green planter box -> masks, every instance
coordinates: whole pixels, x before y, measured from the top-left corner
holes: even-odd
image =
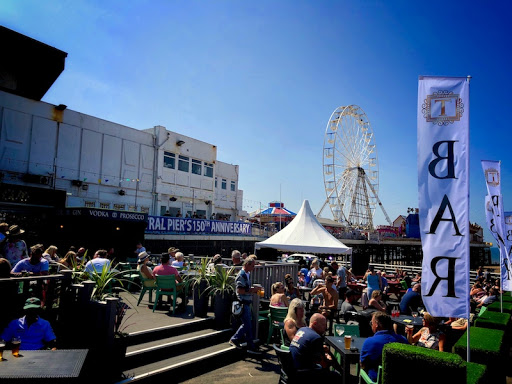
[[[502,304],[498,301],[487,306],[487,310],[493,312],[501,312]],[[512,314],[512,301],[508,302],[509,301],[503,301],[503,313],[505,313]]]
[[[467,384],[487,384],[489,379],[488,377],[487,366],[478,363],[466,362],[467,374]]]
[[[383,353],[383,363],[382,384],[392,384],[410,382],[414,382],[414,384],[432,384],[432,376],[426,372],[435,372],[435,376],[441,380],[449,378],[451,384],[466,384],[467,380],[467,372],[466,361],[456,354],[438,351],[410,345],[397,343],[392,343],[384,346]],[[471,382],[478,383],[478,372],[477,368],[471,367],[471,374],[475,381]]]
[[[502,298],[503,302],[508,302],[512,303],[512,295],[508,292],[504,294],[503,294]]]
[[[476,363],[486,365],[488,368],[489,383],[505,383],[506,377],[506,356],[508,356],[508,352],[506,349],[504,335],[506,334],[501,330],[491,329],[480,327],[470,327],[470,361]],[[464,359],[466,359],[467,353],[467,331],[463,336],[458,340],[454,346],[454,352]]]
[[[475,327],[488,328],[497,330],[506,331],[509,327],[511,315],[508,313],[492,312],[494,311],[487,310],[479,317],[475,321]]]

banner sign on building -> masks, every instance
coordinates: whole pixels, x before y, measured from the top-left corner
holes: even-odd
[[[505,291],[512,291],[512,287],[510,259],[510,252],[512,241],[507,240],[504,207],[501,192],[501,169],[499,161],[482,160],[481,162],[485,178],[488,194],[485,199],[486,217],[487,224],[497,243],[500,251],[500,266],[501,288]]]
[[[152,216],[148,216],[148,225],[145,231],[146,234],[192,234],[229,235],[239,235],[248,236],[252,235],[252,224],[243,222],[235,222],[215,220],[169,217]]]
[[[469,222],[469,79],[463,78],[419,77],[417,126],[419,214],[420,230],[423,252],[422,279],[422,295],[425,306],[433,316],[469,318],[469,245],[470,239]]]

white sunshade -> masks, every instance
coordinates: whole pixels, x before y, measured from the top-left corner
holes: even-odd
[[[308,200],[304,200],[302,207],[295,218],[284,228],[276,234],[264,241],[255,244],[255,249],[266,248],[274,248],[283,251],[315,253],[344,254],[352,254],[352,248],[348,247],[329,233],[318,221],[311,209]]]

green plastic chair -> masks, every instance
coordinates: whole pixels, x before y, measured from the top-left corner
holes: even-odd
[[[400,282],[402,289],[408,290],[407,289],[409,288],[406,281],[405,280],[401,280]]]
[[[344,334],[340,337],[344,337],[346,335],[354,336],[355,337],[359,337],[360,335],[359,325],[357,324],[335,324],[334,327],[334,336],[337,337],[336,329],[339,327],[343,327],[344,329]],[[334,356],[340,365],[341,363],[341,355],[338,351],[334,351]]]
[[[371,379],[365,371],[359,367],[359,362],[357,365],[357,370],[359,376],[359,380],[358,383],[360,384],[364,383],[369,384],[380,384],[381,382],[381,377],[382,367],[383,366],[379,365],[378,370],[377,380],[376,381],[372,381]]]
[[[146,292],[149,291],[149,302],[153,301],[152,300],[152,294],[156,289],[156,280],[154,279],[149,279],[144,276],[140,271],[139,273],[139,277],[141,281],[142,288],[138,299],[137,306],[139,305]]]
[[[281,344],[280,348],[284,350],[289,350],[289,346],[285,343],[286,338],[288,338],[288,337],[284,328],[284,327],[280,329],[281,343]]]
[[[160,296],[166,295],[169,296],[173,296],[173,315],[175,314],[178,286],[181,284],[176,283],[176,275],[155,275],[156,279],[155,301],[153,307],[153,312],[154,312],[159,300]]]
[[[129,281],[126,288],[129,292],[132,284],[137,284],[136,281],[139,277],[139,273],[134,269],[132,267],[130,263],[123,263],[121,262],[117,264],[117,265],[119,269],[122,273],[122,278],[125,280]]]
[[[284,328],[284,319],[286,318],[288,311],[288,307],[277,307],[269,306],[269,316],[268,314],[269,322],[269,329],[268,333],[267,344],[269,344],[272,337],[275,329],[279,329]]]

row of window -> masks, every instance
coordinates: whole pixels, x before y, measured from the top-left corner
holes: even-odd
[[[201,175],[203,170],[203,176],[213,177],[213,163],[204,162],[181,155],[178,155],[178,170],[184,172],[189,172],[191,164],[191,172],[194,174]],[[169,152],[164,151],[164,167],[171,169],[176,169],[176,154]],[[221,189],[227,190],[227,180],[222,178],[221,185]],[[236,185],[235,181],[231,181],[230,190],[234,192],[236,189]],[[215,188],[218,188],[217,176],[215,179]]]
[[[191,164],[191,172],[194,174],[201,175],[213,178],[213,163],[204,162],[195,159],[191,159],[187,156],[179,155],[178,158],[178,170],[184,172],[189,173]],[[176,154],[169,152],[164,152],[164,167],[171,169],[176,169]]]
[[[221,189],[227,190],[227,181],[226,179],[222,179],[221,182]],[[236,185],[235,181],[231,181],[230,188],[231,191],[236,191]],[[215,181],[215,188],[218,188],[218,180],[216,176]]]

